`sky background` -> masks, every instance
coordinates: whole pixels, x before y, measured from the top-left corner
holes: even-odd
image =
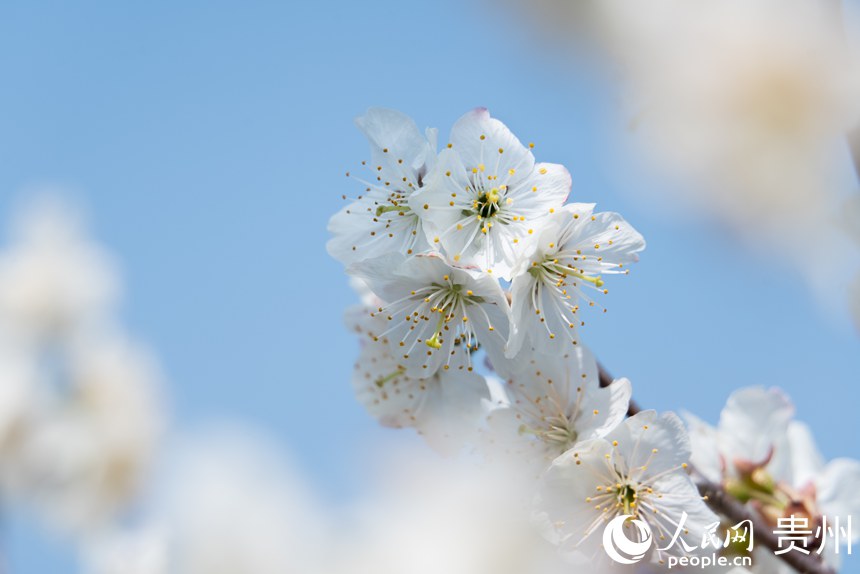
[[[325,495],[344,501],[358,493],[370,454],[393,433],[379,429],[353,398],[348,381],[358,345],[342,326],[341,311],[355,300],[340,265],[325,254],[326,221],[342,204],[341,195],[359,194],[360,184],[343,176],[368,156],[366,144],[352,122],[370,106],[394,107],[413,116],[421,127],[438,126],[442,142],[456,118],[475,106],[486,106],[524,141],[535,141],[537,160],[566,164],[573,176],[573,199],[621,213],[647,237],[648,249],[627,280],[614,282],[603,302],[610,312],[588,316],[582,336],[613,375],[631,378],[638,403],[661,410],[689,410],[714,423],[730,391],[748,385],[779,385],[794,398],[799,418],[811,424],[825,457],[860,457],[858,405],[858,339],[846,316],[815,299],[800,277],[739,245],[698,219],[672,217],[654,207],[647,190],[658,183],[637,173],[618,138],[625,137],[614,94],[602,77],[543,40],[543,33],[486,0],[368,0],[364,2],[78,2],[23,0],[0,3],[0,214],[3,220],[32,192],[57,187],[86,208],[93,235],[119,258],[126,286],[122,315],[129,329],[157,353],[169,380],[175,426],[183,430],[213,419],[240,420],[274,437],[285,453],[299,461]],[[2,524],[0,547],[15,574],[74,572],[71,547],[14,515]]]

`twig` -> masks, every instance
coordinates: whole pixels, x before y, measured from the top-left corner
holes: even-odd
[[[774,553],[781,548],[778,538],[762,518],[729,494],[718,485],[701,478],[696,481],[699,491],[708,505],[715,511],[727,517],[736,524],[747,520],[751,522],[756,541],[761,542]],[[835,570],[825,563],[819,555],[810,555],[797,551],[788,551],[777,556],[787,564],[801,574],[836,574]],[[601,387],[607,387],[615,380],[602,365],[598,364],[599,383]],[[628,416],[632,416],[641,411],[640,407],[631,400],[628,409]]]
[[[700,493],[711,508],[721,514],[738,523],[747,520],[751,522],[756,542],[763,542],[768,549],[775,551],[781,547],[779,540],[770,527],[760,516],[753,512],[746,506],[728,494],[719,486],[704,479],[699,479],[697,486]],[[835,570],[826,564],[819,555],[805,554],[799,551],[792,550],[777,556],[801,574],[836,574]]]

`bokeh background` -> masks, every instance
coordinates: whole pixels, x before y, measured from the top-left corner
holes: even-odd
[[[430,0],[345,2],[72,2],[28,0],[0,4],[0,214],[5,222],[30,195],[58,190],[85,208],[93,235],[118,257],[125,282],[123,317],[130,330],[158,354],[168,380],[174,426],[182,429],[221,419],[244,421],[267,434],[305,469],[325,496],[347,500],[359,490],[379,444],[410,437],[379,428],[354,399],[348,382],[358,344],[341,325],[342,311],[355,300],[341,266],[325,254],[326,221],[361,185],[343,176],[367,156],[366,144],[351,120],[370,106],[393,107],[412,115],[420,126],[438,126],[443,141],[452,123],[471,107],[486,106],[525,141],[535,141],[538,160],[567,164],[573,176],[573,199],[621,213],[645,235],[649,245],[639,265],[602,300],[610,312],[587,314],[583,336],[613,375],[630,377],[638,403],[662,410],[688,410],[713,423],[731,390],[748,385],[779,385],[795,399],[799,418],[811,424],[825,457],[860,457],[857,335],[844,308],[816,295],[797,271],[735,240],[708,222],[667,210],[646,191],[663,184],[645,171],[622,143],[629,133],[612,83],[594,60],[577,56],[515,12],[487,1]],[[14,512],[3,517],[0,539],[12,573],[74,572],[74,547]]]

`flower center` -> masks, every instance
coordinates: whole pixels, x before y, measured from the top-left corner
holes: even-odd
[[[495,215],[500,210],[499,202],[501,198],[498,188],[492,188],[491,190],[480,194],[474,205],[475,212],[483,218],[489,218]]]
[[[424,341],[426,345],[434,349],[440,349],[442,345],[443,330],[447,330],[446,324],[452,321],[461,311],[464,325],[469,321],[466,312],[466,308],[471,305],[483,303],[484,298],[475,294],[470,290],[463,291],[463,284],[454,284],[442,285],[434,283],[431,285],[437,289],[433,298],[439,300],[429,311],[439,313],[439,317],[433,335]]]
[[[617,493],[617,498],[619,506],[623,508],[625,514],[637,515],[637,511],[636,507],[637,503],[637,493],[635,488],[629,483],[620,485],[616,485]]]
[[[571,420],[563,414],[558,414],[545,419],[546,427],[538,429],[532,428],[522,424],[519,429],[519,434],[530,434],[563,452],[576,442],[578,435]]]
[[[528,271],[535,279],[551,281],[560,287],[566,285],[566,278],[572,277],[591,284],[598,288],[603,287],[604,283],[600,275],[588,275],[577,269],[571,263],[566,266],[561,264],[558,259],[552,256],[545,256],[542,262],[533,262]]]
[[[586,497],[586,503],[594,502],[598,510],[615,515],[620,513],[637,517],[640,513],[639,509],[642,504],[647,502],[655,494],[653,489],[647,485],[632,481],[629,477],[624,477],[616,468],[614,472],[617,477],[618,482],[606,484],[601,484],[596,487],[597,494],[592,497]]]

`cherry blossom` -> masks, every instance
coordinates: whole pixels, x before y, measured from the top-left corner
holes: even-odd
[[[570,192],[571,177],[563,165],[536,163],[530,148],[523,145],[501,121],[491,117],[487,109],[479,108],[463,116],[453,127],[449,147],[442,152],[425,188],[410,196],[409,205],[424,221],[428,240],[435,245],[440,245],[454,262],[475,265],[499,278],[510,279],[510,272],[522,243],[539,230],[544,219],[562,205]]]

